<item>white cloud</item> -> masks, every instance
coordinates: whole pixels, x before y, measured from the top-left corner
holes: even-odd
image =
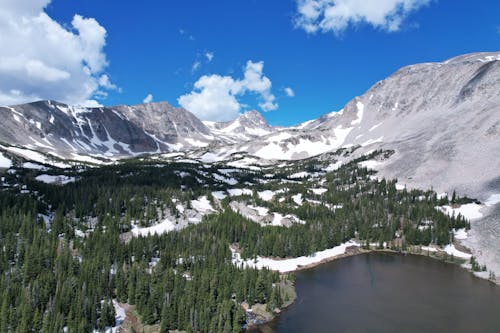
[[[363,23],[371,25],[376,28],[391,32],[399,30],[405,18],[412,12],[430,3],[433,0],[379,0],[375,1],[371,0],[296,0],[298,13],[295,22],[296,26],[304,29],[307,33],[326,32],[333,32],[338,35],[351,26],[355,26]]]
[[[106,43],[106,31],[94,18],[85,18],[79,15],[75,15],[69,28],[64,27],[47,15],[44,9],[51,0],[3,0],[0,5],[0,84],[0,105],[5,105],[29,102],[38,99],[52,99],[73,104],[80,104],[97,103],[91,99],[107,95],[102,89],[113,90],[118,89],[103,72],[108,63],[103,49]]]
[[[214,53],[212,52],[206,52],[205,54],[205,58],[206,57],[208,62],[211,62],[212,61],[214,57]]]
[[[193,72],[197,71],[200,67],[201,66],[201,62],[197,60],[197,61],[194,62],[192,66],[191,71]]]
[[[104,74],[100,76],[99,81],[99,85],[104,88],[106,89],[113,90],[117,90],[118,88],[116,85],[111,82],[108,75],[106,74]]]
[[[153,100],[153,95],[151,94],[149,94],[144,98],[143,103],[151,103]]]
[[[259,107],[264,111],[269,111],[277,109],[278,105],[275,101],[275,97],[271,92],[272,83],[269,78],[263,75],[264,62],[256,62],[248,61],[246,65],[243,79],[236,80],[229,76],[212,75],[208,76],[202,76],[194,85],[194,90],[187,94],[179,97],[178,101],[181,106],[193,113],[202,120],[225,121],[233,119],[237,117],[243,105],[239,102],[237,97],[242,96],[249,93],[258,95],[260,100]]]
[[[294,97],[295,95],[295,94],[294,90],[290,87],[288,87],[284,88],[284,90],[285,94],[289,97]]]

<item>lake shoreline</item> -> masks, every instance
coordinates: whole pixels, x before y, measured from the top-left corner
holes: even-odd
[[[434,252],[423,249],[419,246],[411,246],[409,250],[405,251],[395,250],[387,248],[377,249],[379,248],[371,248],[367,249],[359,246],[351,246],[346,248],[345,253],[329,257],[317,262],[298,267],[292,271],[284,273],[280,273],[280,275],[285,276],[290,273],[293,273],[313,269],[321,265],[336,261],[342,259],[360,255],[373,253],[397,255],[410,255],[427,257],[437,261],[439,261],[457,266],[473,275],[477,279],[485,280],[496,286],[500,286],[500,279],[492,280],[483,276],[477,275],[471,268],[463,266],[469,261],[467,259],[461,258],[453,258],[453,260],[449,260],[450,255],[441,249],[437,250]],[[280,307],[278,311],[271,312],[272,317],[265,321],[257,324],[247,324],[247,329],[261,326],[273,321],[280,316],[281,312],[285,310],[295,303],[297,296],[293,301],[289,302],[284,306]],[[468,248],[459,243],[458,244],[471,252]]]

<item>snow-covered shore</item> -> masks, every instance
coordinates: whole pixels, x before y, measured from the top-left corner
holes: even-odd
[[[359,247],[362,245],[352,240],[338,246],[311,254],[313,255],[286,259],[275,259],[262,257],[258,256],[257,258],[243,260],[240,254],[235,249],[231,247],[233,265],[234,264],[241,267],[255,268],[259,269],[266,268],[284,273],[291,272],[306,267],[310,267],[336,258],[345,254],[348,247]]]

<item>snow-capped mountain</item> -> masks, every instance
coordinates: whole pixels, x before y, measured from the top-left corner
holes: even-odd
[[[398,178],[406,184],[443,190],[457,189],[465,193],[485,195],[489,188],[498,188],[500,157],[500,52],[468,54],[439,63],[425,63],[404,67],[389,77],[377,83],[364,94],[348,102],[343,109],[293,127],[279,128],[270,126],[258,111],[250,111],[230,122],[218,123],[201,121],[184,109],[174,108],[166,103],[153,103],[130,106],[91,108],[72,107],[52,101],[44,101],[10,107],[0,108],[2,123],[0,127],[0,141],[7,145],[18,146],[17,153],[21,147],[52,154],[67,159],[88,160],[89,156],[114,159],[139,155],[180,151],[189,157],[209,161],[229,159],[239,152],[253,156],[253,160],[295,160],[318,155],[345,147],[358,147],[356,151],[358,155],[380,148],[396,151],[390,159],[376,166],[383,175]]]
[[[210,154],[222,160],[237,152],[244,151],[261,159],[273,160],[301,159],[346,147],[358,147],[358,155],[380,148],[395,151],[391,159],[375,166],[384,176],[398,178],[408,186],[431,187],[443,191],[455,190],[484,198],[500,188],[500,108],[500,52],[468,54],[439,63],[427,63],[408,66],[399,70],[389,77],[377,83],[364,94],[349,101],[341,111],[333,112],[291,128],[280,129],[268,135],[255,139],[250,143],[240,143],[218,150],[211,150]]]
[[[204,121],[204,123],[218,138],[223,138],[230,143],[234,143],[246,141],[259,137],[265,136],[275,132],[277,128],[270,126],[262,115],[262,114],[257,111],[253,110],[244,113],[234,120],[227,122],[216,122]]]

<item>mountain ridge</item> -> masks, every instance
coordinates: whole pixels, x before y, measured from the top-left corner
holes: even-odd
[[[56,155],[63,158],[85,159],[85,155],[113,160],[135,156],[181,152],[192,158],[209,161],[229,160],[234,154],[243,153],[263,161],[296,160],[334,151],[343,147],[358,147],[358,153],[362,154],[377,149],[395,150],[394,158],[376,167],[383,176],[400,178],[409,186],[433,186],[444,191],[455,189],[482,197],[500,176],[493,166],[500,164],[497,140],[500,136],[500,52],[482,52],[458,56],[442,62],[416,64],[403,67],[388,77],[377,82],[363,94],[352,99],[338,112],[332,112],[293,127],[274,127],[269,125],[258,111],[250,111],[229,122],[203,122],[187,110],[173,107],[166,102],[95,108],[72,107],[53,101],[42,101],[16,106],[0,108],[4,122],[0,128],[0,141]]]

